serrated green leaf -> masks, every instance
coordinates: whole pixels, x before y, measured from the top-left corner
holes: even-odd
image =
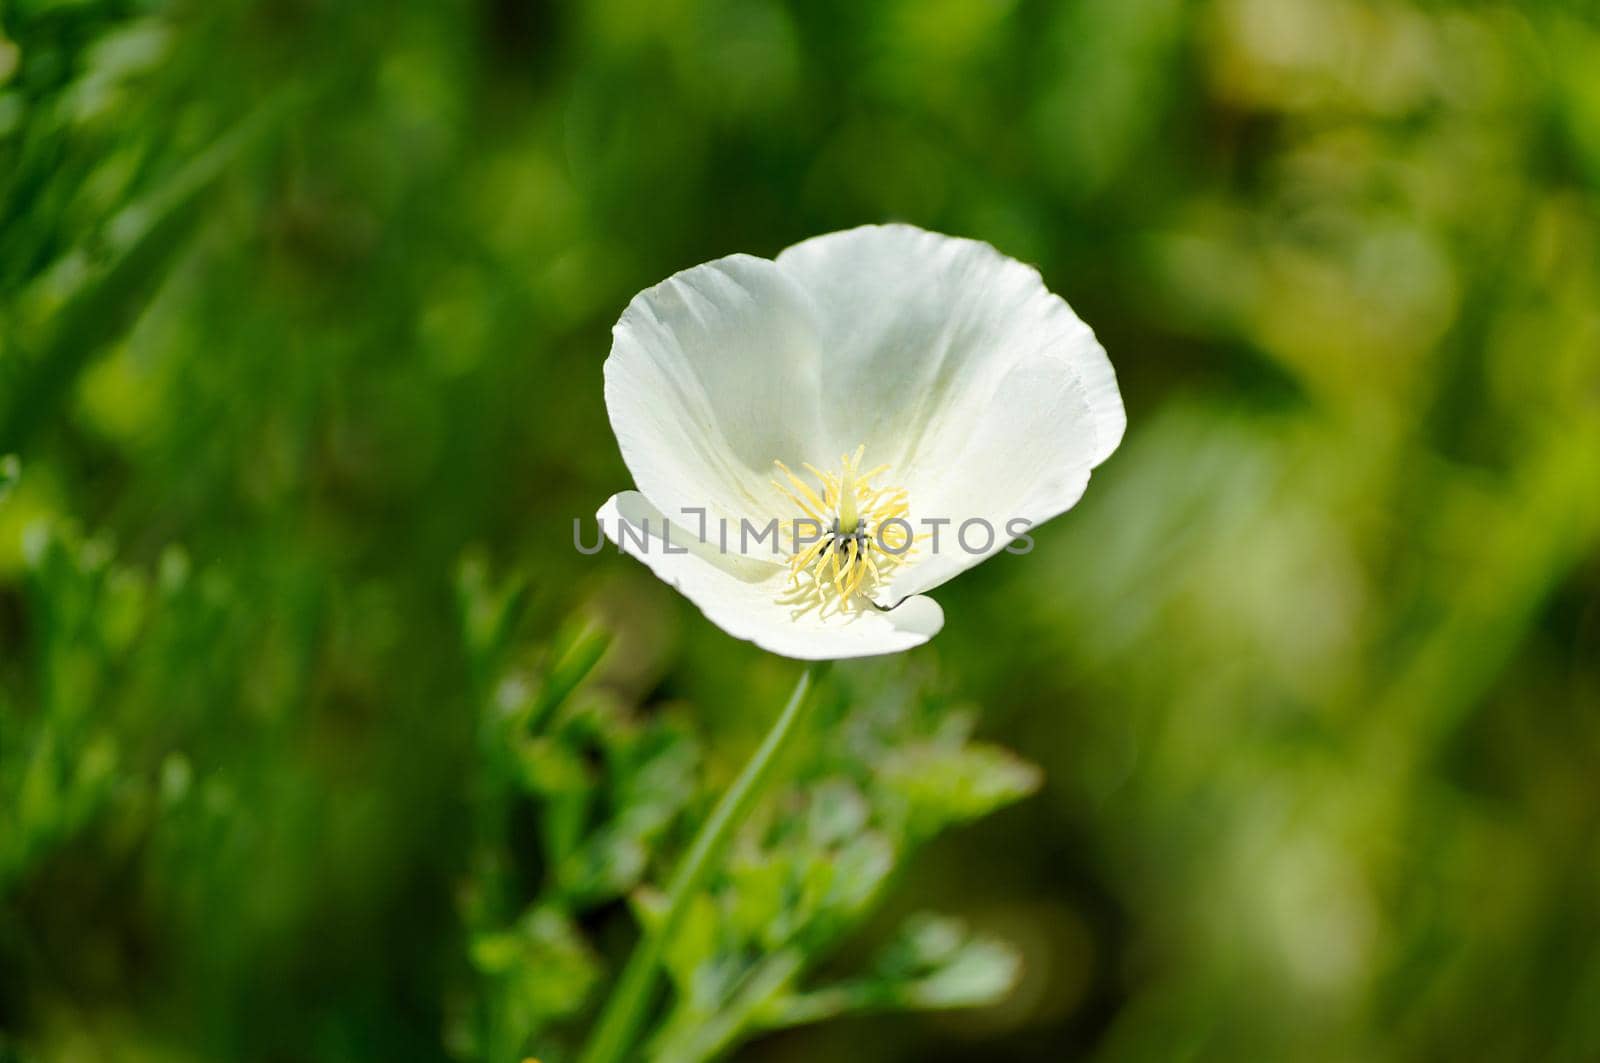
[[[965,930],[959,920],[946,916],[923,914],[908,920],[896,942],[885,953],[890,966],[913,971],[937,966],[948,961],[961,947],[965,938]]]
[[[660,724],[641,731],[629,742],[618,747],[612,766],[616,779],[617,803],[639,832],[653,832],[663,826],[693,798],[698,782],[695,772],[699,759],[699,748],[688,733],[670,725]]]
[[[895,850],[883,833],[867,832],[850,839],[836,855],[833,887],[827,899],[827,909],[834,919],[851,920],[863,914],[891,875],[895,861]]]
[[[1031,794],[1039,787],[1042,777],[1038,768],[1003,748],[978,742],[949,747],[921,744],[896,751],[884,765],[879,776],[879,783],[905,804],[908,828],[915,838],[929,835],[949,825],[975,819]]]
[[[771,1002],[759,1017],[762,1026],[773,1028],[803,1025],[847,1015],[897,1009],[936,1010],[993,1005],[1014,987],[1021,971],[1020,957],[1011,946],[993,939],[969,934],[959,921],[943,916],[920,915],[906,922],[897,938],[887,945],[865,974],[812,990],[791,994]]]
[[[903,999],[908,1006],[921,1009],[942,1009],[990,1005],[1003,998],[1016,983],[1021,969],[1020,957],[1013,948],[998,941],[978,939],[964,944],[933,972],[911,983],[903,989]]]
[[[846,779],[836,778],[820,781],[811,789],[807,827],[813,844],[825,847],[837,845],[865,828],[870,812],[870,807],[865,797],[855,784]]]

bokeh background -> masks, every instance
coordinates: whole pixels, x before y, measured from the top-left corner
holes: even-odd
[[[1122,380],[1131,430],[1076,510],[1040,531],[1031,557],[999,557],[940,591],[948,627],[905,661],[841,666],[841,682],[928,683],[977,711],[978,730],[1045,769],[1039,793],[922,849],[857,937],[908,911],[934,906],[1016,944],[1025,974],[1005,1002],[974,1011],[852,1018],[754,1040],[736,1058],[754,1061],[1597,1060],[1600,1041],[1600,31],[1578,4],[1371,0],[617,0],[406,3],[12,0],[0,9],[0,925],[0,1058],[24,1060],[427,1060],[489,1054],[450,1033],[487,960],[468,943],[461,893],[474,874],[480,702],[455,603],[474,578],[524,581],[515,655],[536,671],[576,629],[612,639],[593,681],[643,718],[669,709],[730,765],[770,717],[797,669],[725,636],[628,558],[574,554],[571,522],[629,483],[606,421],[599,378],[610,326],[633,293],[676,270],[735,250],[767,255],[815,233],[889,219],[982,239],[1038,267],[1102,337]],[[614,970],[629,922],[613,905],[594,948]]]

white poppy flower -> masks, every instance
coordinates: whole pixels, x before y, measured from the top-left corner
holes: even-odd
[[[605,369],[605,398],[621,452],[638,489],[612,497],[598,513],[607,536],[696,603],[708,618],[735,636],[790,658],[831,659],[899,652],[928,640],[944,623],[938,603],[921,595],[1010,544],[1017,534],[1070,508],[1124,434],[1125,414],[1111,364],[1090,330],[1032,269],[979,242],[891,224],[864,227],[808,239],[771,260],[737,254],[683,271],[635,297],[617,323]]]

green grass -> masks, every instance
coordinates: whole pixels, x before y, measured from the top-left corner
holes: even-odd
[[[692,836],[778,709],[800,670],[727,638],[633,560],[572,550],[572,523],[629,483],[606,420],[599,375],[612,323],[633,293],[679,269],[735,250],[767,255],[816,233],[891,218],[985,240],[1039,267],[1106,343],[1128,399],[1129,436],[1075,511],[939,592],[948,626],[914,654],[836,667],[794,753],[665,953],[653,1058],[695,1060],[730,1044],[748,1061],[1589,1060],[1600,1054],[1600,809],[1593,782],[1600,745],[1600,32],[1579,6],[1342,0],[443,3],[11,1],[0,22],[0,1060],[571,1060]]]

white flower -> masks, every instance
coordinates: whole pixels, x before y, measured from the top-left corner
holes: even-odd
[[[806,240],[770,260],[737,254],[683,271],[635,297],[617,324],[605,372],[605,395],[612,426],[638,489],[612,497],[598,513],[606,534],[693,601],[722,629],[780,655],[811,660],[893,653],[926,642],[944,623],[939,605],[922,594],[1005,547],[1020,532],[1069,509],[1123,436],[1125,415],[1112,367],[1087,325],[1028,268],[983,243],[892,224],[864,227]]]

